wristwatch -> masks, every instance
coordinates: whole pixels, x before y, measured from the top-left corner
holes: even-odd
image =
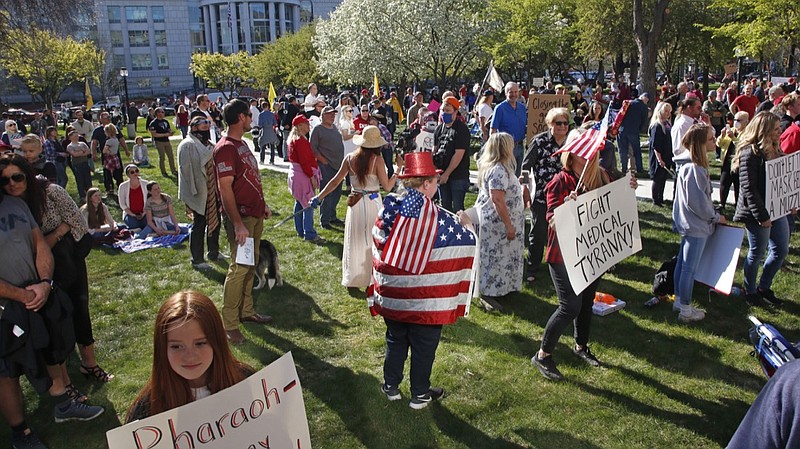
[[[50,286],[51,290],[53,290],[55,286],[54,282],[52,279],[46,278],[44,278],[40,280],[39,283],[46,283]]]

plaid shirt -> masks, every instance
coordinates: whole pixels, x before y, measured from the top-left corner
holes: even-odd
[[[386,147],[393,148],[393,137],[391,132],[389,131],[387,127],[380,123],[377,126],[380,131],[383,138],[387,141],[388,145],[384,146]]]
[[[44,154],[46,162],[55,163],[58,153],[62,153],[64,151],[60,148],[60,144],[56,141],[53,141],[49,139],[45,139],[44,144]]]

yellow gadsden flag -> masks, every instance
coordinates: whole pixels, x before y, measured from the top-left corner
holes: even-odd
[[[376,72],[374,72],[374,95],[378,97],[380,97],[380,91],[378,79]]]
[[[270,109],[272,108],[276,98],[277,98],[277,95],[272,82],[271,81],[269,85],[268,100]]]
[[[86,109],[88,110],[94,105],[90,87],[88,80],[86,77],[85,82],[85,89]]]

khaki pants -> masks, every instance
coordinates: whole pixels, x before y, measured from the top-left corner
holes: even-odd
[[[173,150],[170,142],[154,141],[155,146],[158,151],[159,155],[159,166],[162,174],[166,174],[165,165],[165,157],[169,158],[169,163],[171,172],[175,173],[176,171]]]
[[[225,329],[230,330],[238,329],[241,317],[248,317],[255,314],[252,292],[255,270],[255,266],[240,265],[235,262],[238,246],[236,242],[233,223],[223,215],[223,221],[228,237],[230,249],[230,265],[224,282],[222,316]],[[259,252],[259,245],[263,228],[263,217],[242,217],[243,223],[254,240],[254,262],[258,264]]]

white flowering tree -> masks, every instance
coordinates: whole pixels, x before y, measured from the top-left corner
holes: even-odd
[[[481,15],[486,3],[480,0],[442,0],[435,2],[423,0],[344,0],[328,20],[320,21],[313,42],[316,49],[321,73],[336,81],[347,84],[370,83],[375,72],[382,81],[412,80],[419,82],[429,79],[440,85],[447,85],[467,72],[486,64],[486,56],[479,48],[477,39],[482,23]]]

